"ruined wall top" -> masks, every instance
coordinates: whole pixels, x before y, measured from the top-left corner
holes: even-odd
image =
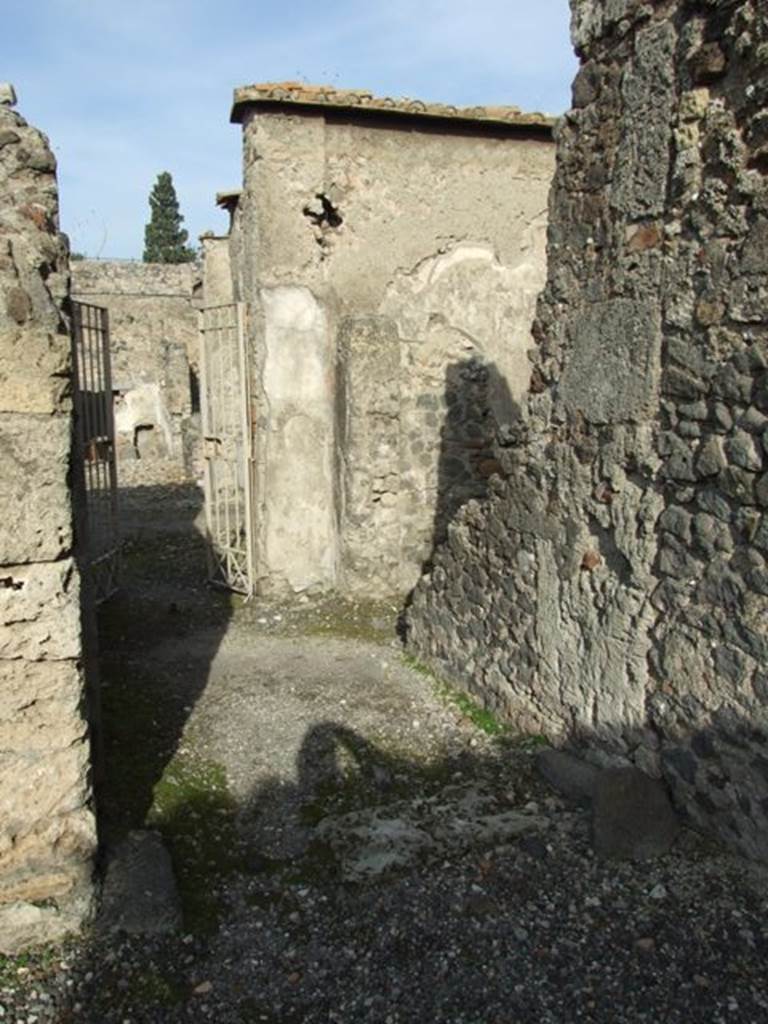
[[[280,106],[294,106],[299,109],[304,108],[333,109],[340,111],[363,112],[367,114],[427,118],[432,120],[541,130],[544,135],[549,135],[556,121],[555,117],[537,112],[525,112],[515,106],[483,106],[461,107],[406,98],[377,97],[367,90],[338,89],[328,85],[313,85],[290,81],[276,83],[260,83],[240,87],[234,90],[234,99],[230,121],[242,124],[247,110],[252,107],[262,108]]]
[[[75,294],[85,299],[90,295],[107,293],[113,295],[177,296],[191,296],[194,284],[200,275],[200,270],[196,263],[169,264],[147,263],[137,261],[84,259],[72,261],[72,271]]]
[[[611,43],[617,42],[636,22],[653,18],[662,19],[669,17],[672,6],[668,4],[652,3],[647,0],[571,0],[571,18],[570,27],[571,41],[577,53],[582,56],[601,40],[605,40]],[[722,0],[702,0],[700,7],[714,9]]]

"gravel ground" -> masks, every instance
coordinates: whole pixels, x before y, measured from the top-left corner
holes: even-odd
[[[133,937],[101,930],[60,947],[0,960],[0,1020],[21,1024],[139,1024],[153,1022],[404,1024],[518,1024],[556,1022],[732,1022],[762,1024],[768,1020],[768,887],[765,873],[685,830],[669,855],[642,863],[602,861],[591,851],[588,811],[566,805],[535,777],[533,747],[501,733],[402,661],[393,632],[395,609],[306,602],[292,606],[236,605],[200,586],[196,545],[165,534],[159,547],[129,545],[124,590],[102,620],[106,767],[102,827],[107,846],[146,822],[162,831],[171,851],[185,902],[185,927],[174,935]],[[540,826],[512,841],[423,850],[398,869],[364,881],[349,881],[327,847],[315,841],[319,826],[368,808],[435,808],[470,786],[493,808],[529,814]]]
[[[524,843],[425,866],[406,874],[360,885],[292,881],[273,876],[234,877],[217,894],[225,916],[218,932],[207,938],[187,934],[160,940],[115,940],[110,946],[82,944],[6,972],[0,993],[7,1021],[151,1022],[177,1021],[256,1022],[459,1022],[493,1024],[520,1022],[764,1022],[768,1017],[766,982],[766,903],[764,879],[688,835],[671,855],[646,865],[600,863],[591,854],[583,815],[572,826],[559,831],[544,845]]]

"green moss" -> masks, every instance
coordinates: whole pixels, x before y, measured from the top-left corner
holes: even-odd
[[[408,653],[405,653],[401,655],[403,663],[411,670],[421,675],[428,677],[432,679],[436,679],[435,674],[422,662],[414,656]]]
[[[217,885],[225,877],[243,866],[244,854],[235,825],[236,803],[229,790],[224,769],[215,763],[196,758],[177,756],[168,765],[154,788],[154,799],[147,817],[147,823],[161,832],[168,846],[173,862],[183,909],[185,926],[188,930],[205,933],[214,930],[218,923]]]
[[[456,706],[462,713],[467,718],[479,729],[490,736],[500,736],[508,731],[507,726],[500,722],[493,713],[483,707],[462,691],[446,688],[445,698]]]
[[[407,653],[402,656],[403,661],[410,669],[431,679],[435,693],[444,702],[458,709],[464,717],[470,721],[480,730],[490,736],[499,737],[508,735],[510,731],[509,726],[502,722],[490,711],[482,706],[465,692],[450,685],[440,678],[426,665],[413,656]]]
[[[0,988],[16,988],[30,986],[34,987],[41,977],[45,977],[66,954],[69,940],[55,945],[49,944],[32,948],[15,955],[0,955]]]

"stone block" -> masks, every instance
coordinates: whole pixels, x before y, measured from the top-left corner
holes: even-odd
[[[589,52],[590,47],[614,24],[626,18],[630,19],[644,7],[642,0],[577,0],[571,4],[571,21],[570,28],[572,44],[579,51]]]
[[[51,563],[4,566],[0,568],[0,659],[24,658],[30,661],[76,659],[81,655],[81,629],[79,599],[79,578],[73,558]]]
[[[717,476],[726,466],[726,459],[721,438],[713,436],[703,443],[699,450],[696,460],[696,469],[699,477]]]
[[[72,508],[68,482],[71,441],[71,424],[67,416],[0,415],[0,475],[4,483],[0,495],[0,522],[4,523],[0,536],[0,565],[53,561],[72,547]]]
[[[696,50],[689,60],[689,66],[692,81],[697,85],[708,85],[724,75],[727,67],[727,59],[718,42],[711,42],[703,45]]]
[[[637,33],[635,56],[622,75],[621,98],[625,108],[611,191],[611,205],[623,215],[633,219],[661,215],[664,209],[670,156],[669,127],[674,99],[673,54],[676,40],[674,29],[668,21],[660,21]]]
[[[734,465],[727,468],[720,473],[717,479],[719,488],[727,495],[736,501],[750,506],[755,503],[754,495],[755,475],[751,472]]]
[[[590,423],[601,424],[639,421],[649,413],[658,400],[661,330],[659,310],[654,303],[620,298],[590,305],[574,323],[572,338],[572,350],[561,381],[561,396],[571,413],[581,413]]]
[[[755,472],[762,469],[762,458],[761,447],[757,439],[744,430],[737,430],[726,442],[725,448],[730,462],[744,469]]]
[[[9,828],[0,833],[0,904],[19,900],[39,901],[65,898],[89,885],[97,842],[94,818],[90,808],[81,805],[71,812],[40,820],[16,833]]]
[[[115,850],[108,864],[99,919],[99,926],[106,931],[122,931],[132,934],[166,934],[181,928],[182,920],[180,902],[170,856],[157,832],[137,831],[130,832]]]
[[[7,955],[17,954],[29,948],[57,942],[80,929],[88,915],[89,906],[86,901],[81,901],[69,906],[63,912],[58,906],[39,906],[23,901],[16,901],[0,908],[0,953]]]
[[[69,359],[64,351],[51,344],[51,335],[38,331],[17,329],[9,331],[0,329],[0,412],[50,413],[62,408],[68,388],[66,377]]]
[[[601,771],[595,786],[593,802],[592,830],[594,847],[599,856],[608,858],[642,860],[662,855],[670,849],[679,832],[679,822],[662,783],[647,776],[635,768],[617,768]]]
[[[554,749],[541,751],[536,759],[536,769],[543,779],[567,799],[582,802],[591,800],[593,795],[599,772],[597,767],[567,752]]]
[[[19,752],[0,752],[0,790],[4,795],[3,819],[0,823],[0,864],[4,859],[9,839],[14,842],[30,827],[38,827],[37,823],[70,813],[83,806],[88,797],[87,779],[90,762],[90,751],[87,742],[81,741],[63,749],[53,749],[42,754]]]
[[[82,713],[83,691],[82,672],[75,661],[51,661],[31,662],[20,659],[0,661],[0,750],[4,752],[43,752],[65,749],[84,738],[86,726]]]

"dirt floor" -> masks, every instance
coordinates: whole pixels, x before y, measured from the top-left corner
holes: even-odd
[[[316,824],[323,818],[439,791],[481,773],[512,790],[511,765],[502,766],[500,726],[465,697],[439,683],[404,654],[397,630],[403,600],[352,602],[333,597],[299,595],[286,602],[245,599],[206,584],[206,553],[194,491],[171,489],[155,501],[148,495],[131,518],[123,545],[122,588],[100,611],[100,631],[103,773],[99,798],[106,851],[111,850],[132,828],[158,828],[172,853],[188,927],[215,927],[215,882],[244,866],[269,863],[272,870],[306,871]],[[513,772],[532,786],[530,743],[520,750]]]

